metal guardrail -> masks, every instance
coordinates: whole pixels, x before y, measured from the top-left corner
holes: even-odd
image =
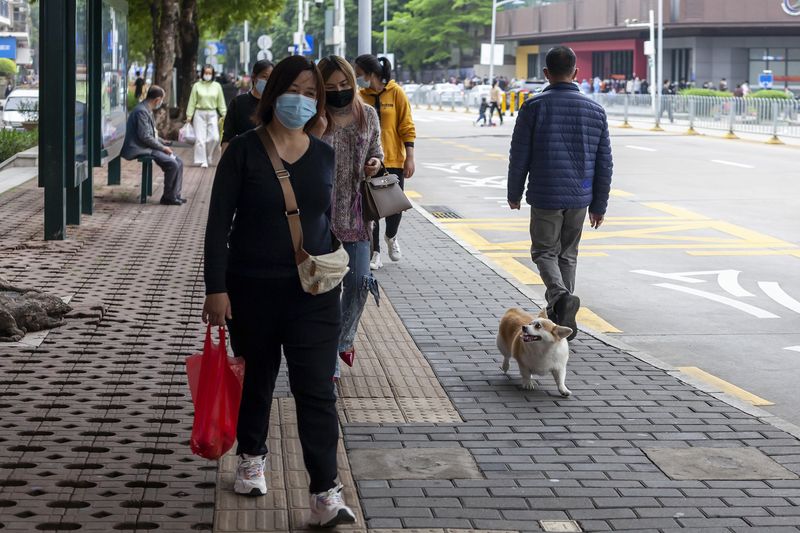
[[[606,93],[589,96],[603,105],[609,117],[621,117],[626,126],[630,120],[643,121],[652,121],[656,128],[665,123],[685,125],[691,135],[698,128],[725,131],[728,137],[735,138],[737,133],[750,133],[770,136],[770,142],[779,142],[780,137],[800,138],[800,101],[787,99],[685,96],[681,95],[663,95],[660,102],[655,100],[650,95]],[[483,95],[488,97],[485,92],[473,90],[438,92],[424,86],[407,95],[413,107],[421,109],[477,113]],[[513,115],[521,104],[518,94],[506,93],[502,105],[503,109]],[[527,98],[535,97],[528,93]]]

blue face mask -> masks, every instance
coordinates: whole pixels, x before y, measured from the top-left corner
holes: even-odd
[[[288,129],[302,129],[317,113],[317,100],[295,93],[285,93],[277,98],[274,108],[276,118]]]
[[[254,88],[259,94],[263,94],[263,92],[266,86],[267,80],[262,79],[258,79],[255,84]]]
[[[370,82],[368,81],[363,77],[359,77],[355,80],[359,88],[365,89],[369,87],[370,87]]]

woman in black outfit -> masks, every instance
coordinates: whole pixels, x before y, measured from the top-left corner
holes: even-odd
[[[242,134],[256,126],[255,119],[258,105],[262,94],[265,90],[267,82],[274,68],[273,63],[267,60],[259,60],[253,65],[251,81],[252,87],[250,91],[235,97],[229,102],[224,121],[221,142],[223,152],[227,148],[227,144],[235,137]]]
[[[355,522],[355,515],[344,503],[337,479],[336,453],[339,434],[333,376],[340,330],[340,289],[314,296],[303,291],[300,283],[280,185],[257,131],[251,130],[233,139],[220,162],[213,186],[205,242],[205,277],[207,294],[202,317],[213,325],[229,324],[237,353],[246,359],[244,386],[237,431],[239,460],[234,487],[235,493],[258,496],[266,494],[267,485],[264,473],[271,401],[283,351],[286,357],[291,388],[296,403],[299,436],[310,481],[311,526],[328,526]],[[316,124],[325,109],[323,78],[314,64],[300,55],[280,61],[269,80],[256,111],[262,125],[269,132],[290,178],[300,209],[305,248],[312,256],[332,252],[330,205],[335,164],[333,148],[306,132]]]

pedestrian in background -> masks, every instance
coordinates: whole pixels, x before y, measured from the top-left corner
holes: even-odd
[[[146,81],[142,78],[141,71],[137,69],[136,74],[136,78],[134,84],[134,94],[137,101],[141,101],[143,94],[143,89]]]
[[[511,142],[507,199],[511,209],[520,209],[523,192],[528,181],[526,200],[531,206],[530,230],[532,242],[532,257],[546,286],[547,314],[555,323],[572,328],[571,340],[577,333],[576,315],[581,301],[574,293],[578,248],[588,207],[590,223],[593,228],[599,228],[603,221],[607,206],[613,167],[606,113],[601,105],[582,95],[573,82],[578,72],[575,53],[569,47],[559,46],[547,52],[544,73],[550,84],[539,96],[526,102],[519,111]]]
[[[304,248],[311,256],[331,253],[333,244],[329,214],[335,165],[333,148],[309,133],[325,109],[325,92],[321,75],[315,64],[302,56],[290,56],[279,63],[269,79],[256,112],[262,128],[258,127],[234,138],[223,155],[214,179],[205,238],[205,280],[207,293],[202,318],[219,327],[229,323],[237,354],[245,358],[245,373],[237,431],[239,460],[233,488],[236,493],[261,497],[268,491],[265,474],[270,408],[283,353],[286,359],[290,387],[296,403],[299,439],[309,480],[311,526],[329,527],[355,521],[355,515],[344,503],[338,478],[337,457],[339,430],[333,375],[336,363],[341,314],[339,289],[313,295],[302,290],[282,187],[264,146],[263,135],[270,136],[282,161],[297,200]]]
[[[192,122],[195,131],[196,141],[194,145],[194,164],[206,168],[214,164],[214,153],[220,141],[219,118],[226,115],[226,106],[222,86],[214,80],[215,72],[213,66],[205,65],[202,71],[202,78],[193,85],[186,114],[188,122]]]
[[[477,124],[478,122],[482,122],[481,126],[483,127],[487,125],[486,113],[489,108],[489,105],[485,97],[481,97],[481,103],[479,107],[479,115],[474,124]],[[491,120],[490,123],[491,125]]]
[[[349,256],[349,271],[343,281],[342,306],[342,326],[338,348],[340,359],[352,367],[355,356],[354,342],[359,322],[369,294],[373,295],[377,304],[379,297],[378,283],[370,271],[370,239],[372,225],[363,221],[361,187],[364,180],[377,174],[380,169],[383,153],[381,147],[381,131],[377,113],[373,107],[365,104],[356,92],[356,77],[352,67],[345,59],[337,56],[330,56],[317,63],[324,80],[326,96],[327,126],[321,138],[334,148],[336,160],[331,209],[332,232],[342,243]],[[340,372],[338,360],[334,377],[338,379]]]
[[[255,113],[268,79],[274,67],[273,63],[267,60],[259,60],[253,65],[250,90],[233,98],[229,103],[225,116],[221,141],[223,154],[229,142],[234,138],[255,127]]]
[[[392,78],[391,62],[384,57],[379,59],[370,53],[358,57],[355,61],[356,80],[361,90],[360,94],[366,103],[374,106],[379,118],[381,131],[381,143],[384,154],[384,164],[388,173],[398,176],[400,188],[404,188],[404,182],[412,177],[415,171],[414,148],[416,133],[409,102],[403,90]],[[392,261],[400,261],[402,256],[397,236],[402,215],[398,213],[386,218],[385,237],[389,255]],[[373,251],[370,265],[372,269],[378,269],[382,267],[380,252],[380,221],[375,221],[373,232]]]
[[[165,94],[162,88],[152,84],[146,94],[145,99],[134,108],[128,116],[125,136],[121,153],[122,157],[128,160],[132,160],[144,155],[152,157],[154,161],[164,172],[164,187],[160,204],[165,205],[179,206],[186,202],[181,196],[183,172],[183,163],[168,145],[166,141],[158,139],[153,112],[162,107]]]
[[[499,87],[496,79],[492,84],[490,91],[490,101],[489,120],[490,124],[493,120],[495,109],[500,119],[500,125],[504,124],[503,123],[503,118],[501,109],[500,104],[502,97],[502,92]]]

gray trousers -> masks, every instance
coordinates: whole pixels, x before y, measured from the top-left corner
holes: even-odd
[[[165,153],[154,150],[152,154],[154,161],[164,172],[164,185],[163,196],[165,199],[172,200],[178,199],[181,195],[182,190],[183,168],[182,160],[176,156],[174,159]]]
[[[574,290],[578,252],[578,248],[588,208],[552,210],[532,208],[531,213],[530,231],[532,242],[531,252],[532,258],[546,287],[547,310],[551,313],[556,302],[565,294],[572,294]]]

